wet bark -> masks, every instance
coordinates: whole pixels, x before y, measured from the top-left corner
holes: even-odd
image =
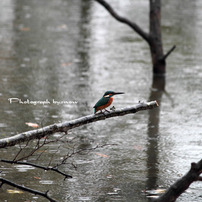
[[[158,74],[164,74],[166,71],[166,63],[165,59],[163,59],[164,54],[163,53],[163,48],[161,32],[161,0],[150,0],[150,38],[149,43],[151,54],[152,61],[153,67],[153,73]]]

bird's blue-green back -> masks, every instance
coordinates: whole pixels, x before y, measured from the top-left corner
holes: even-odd
[[[106,105],[109,101],[110,97],[103,97],[95,104],[94,108],[96,108],[100,106]]]

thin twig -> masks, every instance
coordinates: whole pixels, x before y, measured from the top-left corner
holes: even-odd
[[[16,161],[21,161],[30,157],[30,156],[34,156],[32,155],[46,144],[43,142],[40,146],[39,142],[40,144],[40,140],[37,140],[37,144],[36,144],[34,149],[30,151],[27,155],[23,156],[22,157],[17,159]]]
[[[176,45],[174,45],[161,59],[163,61],[165,61],[168,56],[173,52],[176,47]]]
[[[56,139],[47,141],[48,138],[45,138],[41,144],[40,143],[41,139],[38,139],[36,144],[33,150],[32,150],[27,154],[26,155],[21,157],[21,158],[16,159],[16,156],[15,159],[12,161],[21,161],[25,159],[27,159],[31,156],[33,156],[33,154],[46,145],[51,144],[49,143],[54,143],[60,141],[61,141],[61,140],[65,135],[64,133],[64,135]],[[47,148],[43,150],[38,156],[37,160],[39,159],[44,152],[48,150],[48,148]],[[26,147],[28,145],[27,143]],[[23,150],[25,148],[24,146]]]
[[[14,162],[23,150],[25,148],[28,146],[30,140],[28,140],[25,146],[22,148],[21,144],[19,144],[20,148],[20,149],[16,155],[15,156],[13,160]]]
[[[55,167],[61,166],[61,165],[65,164],[68,159],[77,154],[82,154],[80,153],[86,152],[88,153],[99,148],[102,148],[107,146],[118,145],[116,144],[105,144],[101,145],[96,145],[95,147],[82,149],[76,150],[75,149],[73,146],[73,150],[72,152],[65,155],[62,160],[61,163],[57,164]]]
[[[12,164],[27,165],[37,168],[41,169],[46,170],[46,171],[51,170],[60,174],[64,176],[66,177],[64,178],[71,178],[73,177],[59,170],[54,167],[47,167],[39,165],[33,163],[18,161],[13,161],[2,159],[1,158],[0,162]]]
[[[49,161],[48,166],[48,167],[51,166],[52,161],[56,153],[59,151],[60,145],[59,145],[56,151],[53,153],[52,154]]]

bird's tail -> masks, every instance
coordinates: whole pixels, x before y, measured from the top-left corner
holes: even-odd
[[[96,110],[96,107],[94,107],[94,115],[97,111]]]

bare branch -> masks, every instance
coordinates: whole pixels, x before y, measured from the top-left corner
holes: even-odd
[[[26,159],[27,159],[31,156],[34,156],[32,155],[46,144],[46,139],[44,139],[44,140],[40,145],[40,139],[38,139],[37,142],[37,144],[36,144],[34,149],[33,149],[28,153],[24,156],[21,157],[17,159],[17,157],[15,157],[15,161],[20,161]],[[44,152],[43,150],[42,154]],[[39,157],[41,155],[40,153]],[[47,150],[46,148],[45,150]]]
[[[102,120],[113,117],[127,115],[125,114],[135,113],[139,111],[144,110],[152,109],[158,107],[158,105],[157,101],[150,101],[152,102],[144,103],[140,103],[135,106],[128,107],[120,109],[119,109],[105,113],[94,114],[79,118],[74,120],[56,124],[51,125],[35,130],[24,132],[8,138],[0,139],[0,148],[3,148],[11,146],[27,141],[34,139],[39,139],[45,136],[47,136],[53,134],[57,132],[65,132],[71,129],[90,123]]]
[[[195,181],[197,181],[201,179],[200,175],[202,171],[202,159],[197,163],[193,163],[191,164],[191,168],[187,174],[186,174],[180,179],[171,186],[168,189],[165,193],[156,200],[154,201],[159,202],[174,202],[190,185]]]
[[[45,193],[37,191],[38,190],[31,189],[27,187],[16,184],[6,179],[2,178],[0,178],[1,183],[2,181],[1,187],[3,184],[7,184],[13,187],[15,187],[21,190],[26,191],[33,194],[42,196],[46,198],[47,199],[52,202],[56,202],[57,201],[53,199],[48,196],[48,191],[45,192]]]
[[[116,144],[105,144],[101,145],[96,145],[95,147],[82,149],[76,150],[75,151],[74,147],[72,152],[65,155],[62,160],[61,163],[59,163],[54,167],[53,168],[57,167],[61,165],[65,164],[68,159],[77,154],[83,154],[81,153],[86,152],[88,153],[99,148],[102,148],[107,146],[118,145]],[[74,167],[76,166],[74,165],[73,165]]]
[[[12,164],[28,165],[34,167],[48,171],[49,170],[51,170],[60,174],[66,177],[65,178],[65,179],[68,178],[72,178],[72,176],[68,175],[54,167],[47,167],[39,165],[33,163],[18,161],[13,161],[1,159],[0,162]]]
[[[20,147],[20,149],[15,156],[13,161],[15,161],[20,154],[23,150],[23,149],[27,147],[29,143],[29,140],[28,140],[25,146],[22,148],[21,144]]]
[[[149,34],[143,31],[136,23],[132,22],[128,19],[119,15],[106,1],[102,0],[94,0],[96,1],[102,5],[114,18],[120,22],[128,25],[136,32],[144,39],[149,43],[150,40],[149,35]]]
[[[166,60],[167,57],[173,52],[176,47],[176,45],[174,45],[161,59],[162,61]]]
[[[35,146],[31,151],[26,153],[27,154],[21,157],[18,157],[21,152],[28,146],[28,144],[29,140],[27,143],[23,148],[20,146],[20,150],[13,160],[13,161],[17,162],[15,161],[21,161],[25,159],[28,159],[29,157],[34,155],[34,153],[35,153],[40,149],[46,145],[51,144],[49,143],[54,143],[59,141],[63,142],[62,139],[65,135],[65,134],[60,137],[56,139],[47,141],[48,138],[46,137],[44,137],[44,139],[41,144],[41,140],[43,139],[38,139]],[[46,150],[47,152],[47,148],[45,149],[41,152],[40,153],[37,158],[37,161]]]

